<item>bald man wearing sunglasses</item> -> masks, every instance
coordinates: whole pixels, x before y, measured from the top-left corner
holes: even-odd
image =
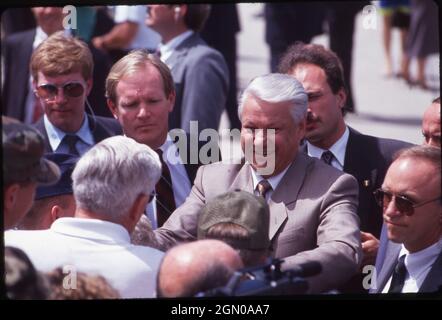
[[[438,292],[442,292],[442,209],[441,186],[441,149],[425,145],[414,147],[400,151],[387,171],[382,187],[375,192],[375,197],[378,203],[383,209],[383,216],[386,227],[388,239],[386,246],[385,257],[381,266],[377,270],[376,286],[369,292],[374,293]]]
[[[95,144],[104,139],[114,135],[118,135],[122,133],[121,127],[115,119],[86,114],[85,107],[88,103],[86,99],[92,88],[92,77],[94,64],[92,59],[92,55],[86,43],[78,39],[64,35],[61,31],[55,33],[39,45],[32,55],[30,64],[34,90],[37,104],[35,109],[40,109],[44,115],[35,123],[35,127],[42,133],[45,139],[45,146],[46,152],[59,152],[77,155],[82,155]]]

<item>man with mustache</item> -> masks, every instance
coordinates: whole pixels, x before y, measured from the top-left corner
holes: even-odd
[[[93,82],[92,77],[94,65],[91,52],[86,43],[73,37],[64,35],[62,31],[55,33],[39,45],[32,55],[30,64],[33,81],[34,93],[45,115],[35,123],[35,128],[41,132],[45,140],[45,152],[67,153],[75,155],[82,155],[95,144],[108,137],[122,133],[120,125],[115,119],[90,115],[85,112],[86,99],[92,88]]]
[[[431,105],[427,108],[424,114],[422,124],[422,134],[424,138],[424,144],[431,145],[435,147],[441,148],[441,112],[440,97],[438,97],[433,100]]]
[[[398,150],[410,144],[400,141],[375,137],[362,134],[347,126],[344,120],[345,111],[344,107],[347,97],[347,91],[341,63],[338,57],[332,52],[320,45],[297,43],[290,47],[280,61],[279,72],[291,75],[301,82],[308,95],[308,103],[306,132],[305,137],[307,141],[301,149],[310,156],[318,158],[338,169],[352,175],[358,180],[359,188],[359,203],[358,214],[360,219],[361,237],[364,256],[362,265],[374,264],[379,243],[378,239],[380,234],[382,223],[382,213],[373,196],[373,191],[380,187],[389,164],[391,163],[393,154]]]

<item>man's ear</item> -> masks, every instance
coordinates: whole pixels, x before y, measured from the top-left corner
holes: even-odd
[[[298,135],[300,138],[304,138],[305,134],[306,124],[306,118],[304,117],[299,123],[297,127]]]
[[[109,109],[113,115],[115,119],[118,119],[118,109],[117,107],[111,99],[107,98],[107,105]]]
[[[92,78],[86,81],[86,94],[87,92],[86,96],[89,96],[91,90],[93,85],[93,80]]]
[[[346,103],[347,95],[344,88],[342,88],[337,92],[336,97],[337,101],[337,105],[342,109],[344,108]]]
[[[142,194],[141,194],[137,196],[137,197],[129,211],[129,222],[131,226],[131,227],[135,228],[135,226],[138,222],[144,212],[147,205],[149,201],[149,196]]]
[[[51,224],[56,220],[61,217],[60,214],[61,210],[60,206],[56,205],[53,205],[51,209],[50,214]]]
[[[18,195],[17,195],[20,188],[20,186],[18,183],[14,183],[10,185],[4,190],[4,211],[10,211],[15,205],[18,199]]]
[[[167,99],[169,103],[169,112],[172,112],[175,104],[176,94],[174,90],[173,93],[172,91]]]

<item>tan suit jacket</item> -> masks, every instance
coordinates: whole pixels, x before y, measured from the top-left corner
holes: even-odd
[[[269,234],[272,241],[273,257],[284,258],[283,270],[287,270],[299,264],[311,261],[317,261],[321,263],[323,270],[320,275],[311,278],[309,282],[310,288],[309,292],[316,293],[336,288],[357,272],[362,254],[359,229],[359,219],[357,215],[358,189],[357,181],[353,177],[302,153],[298,153],[296,159],[290,166],[269,200],[270,214],[270,225]],[[253,185],[250,164],[226,164],[219,162],[200,167],[190,194],[183,205],[176,209],[162,228],[154,230],[159,249],[166,250],[177,242],[196,240],[198,216],[200,210],[207,201],[218,195],[235,189],[239,189],[253,193]]]

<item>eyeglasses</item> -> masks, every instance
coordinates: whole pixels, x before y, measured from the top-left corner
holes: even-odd
[[[61,86],[57,86],[53,84],[45,84],[38,86],[34,92],[38,97],[47,101],[51,101],[55,99],[59,92],[58,90],[62,88],[65,95],[69,97],[74,98],[81,96],[85,92],[85,87],[83,83],[79,82],[68,82]]]
[[[377,189],[373,194],[378,205],[384,209],[387,208],[391,201],[394,199],[397,210],[406,215],[410,216],[414,214],[414,208],[416,208],[435,201],[436,201],[442,198],[439,196],[436,198],[432,199],[419,203],[415,203],[411,200],[404,196],[399,195],[395,195],[387,191],[381,189]]]

